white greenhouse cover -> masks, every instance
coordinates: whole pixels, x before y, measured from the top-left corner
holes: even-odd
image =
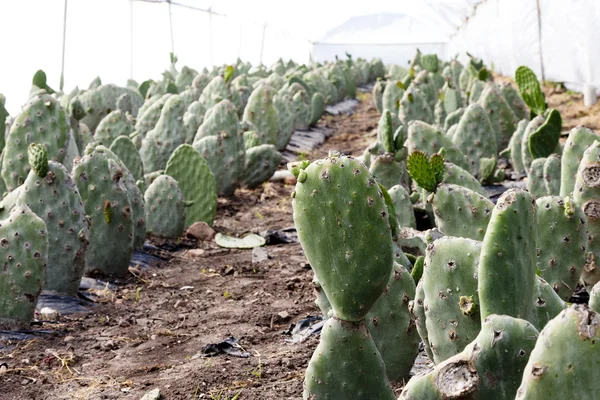
[[[162,71],[168,67],[170,51],[174,51],[179,59],[178,66],[188,65],[196,69],[233,62],[238,57],[246,61],[270,65],[280,57],[301,62],[333,60],[337,56],[344,59],[346,51],[354,57],[381,57],[385,62],[405,65],[417,48],[426,53],[434,52],[444,59],[458,55],[464,61],[466,51],[482,58],[498,72],[511,75],[520,64],[528,65],[547,80],[563,82],[576,89],[600,87],[600,52],[598,26],[600,22],[600,4],[595,0],[375,0],[359,2],[335,0],[308,0],[297,2],[274,0],[232,0],[226,1],[196,0],[0,0],[0,36],[2,40],[2,56],[0,64],[0,92],[6,96],[8,111],[14,115],[27,100],[31,79],[36,70],[42,69],[47,73],[49,85],[58,90],[64,56],[64,90],[69,91],[76,86],[84,89],[98,75],[104,83],[125,84],[127,79],[160,79]],[[62,47],[66,5],[66,39]]]

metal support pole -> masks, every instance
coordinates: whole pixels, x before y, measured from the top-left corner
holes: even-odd
[[[67,18],[67,8],[68,0],[64,0],[64,7],[63,30],[62,52],[61,71],[59,87],[59,88],[61,92],[63,91],[64,83],[65,56],[66,48],[66,40]]]
[[[262,65],[264,50],[265,39],[266,33],[267,23],[265,22],[263,26],[263,28],[261,44],[260,52],[259,65]]]
[[[171,45],[171,51],[173,55],[175,55],[174,44],[173,26],[172,19],[171,0],[167,0],[169,9],[169,21],[170,25]]]
[[[211,8],[208,9],[209,27],[209,33],[208,37],[209,43],[209,48],[210,64],[211,68],[214,67],[213,50],[212,28],[212,12]]]
[[[239,37],[239,41],[238,58],[240,58],[241,60],[242,52],[243,32],[243,22],[244,21],[240,20]]]
[[[133,56],[134,50],[134,30],[133,26],[134,22],[134,1],[136,0],[130,0],[130,79],[133,79],[133,72],[134,54]]]
[[[536,0],[537,6],[538,28],[538,40],[540,55],[540,56],[541,79],[543,83],[545,80],[544,62],[543,60],[542,37],[542,24],[541,13],[540,0]]]

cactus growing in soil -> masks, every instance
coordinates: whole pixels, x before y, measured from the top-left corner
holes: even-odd
[[[113,141],[120,136],[128,136],[132,134],[134,130],[134,126],[131,120],[127,117],[125,112],[119,110],[115,110],[102,119],[97,127],[94,135],[94,139],[109,148]]]
[[[453,142],[440,131],[433,126],[421,121],[411,121],[408,126],[408,137],[405,145],[410,153],[419,150],[430,156],[444,148],[446,152],[445,159],[459,166],[464,169],[468,169],[469,166],[464,155],[461,150],[456,147]]]
[[[536,243],[535,244],[536,233],[535,229],[536,205],[534,198],[526,191],[518,189],[509,189],[498,200],[494,209],[483,241],[478,278],[478,289],[481,307],[481,314],[482,320],[492,314],[507,315],[519,318],[528,319],[532,308],[532,301],[535,283]]]
[[[576,205],[581,208],[587,219],[589,240],[584,269],[581,279],[586,288],[591,289],[600,279],[600,242],[598,239],[600,236],[600,141],[595,141],[584,153],[577,172],[575,186],[573,192],[573,200]]]
[[[393,203],[396,214],[396,219],[399,227],[407,227],[416,228],[416,220],[411,200],[410,199],[410,193],[403,185],[393,185],[388,191]]]
[[[501,92],[506,101],[513,111],[518,120],[529,120],[530,113],[525,102],[519,93],[517,89],[509,83],[504,83],[501,87]]]
[[[20,114],[16,117],[10,129],[3,152],[2,168],[1,175],[9,191],[13,190],[23,183],[27,176],[30,169],[27,154],[29,144],[36,142],[45,146],[50,160],[62,162],[66,154],[69,140],[69,130],[67,124],[67,115],[56,99],[42,90],[31,98]]]
[[[452,141],[461,151],[464,155],[469,166],[468,170],[475,178],[480,178],[479,161],[482,158],[488,158],[495,157],[498,151],[495,135],[489,134],[494,131],[491,123],[483,108],[478,104],[471,104],[466,109],[458,124],[457,129],[453,136]]]
[[[91,221],[89,245],[86,254],[86,272],[91,273],[97,273],[107,275],[125,275],[128,271],[129,264],[133,251],[134,225],[130,200],[122,180],[122,173],[112,173],[119,168],[117,163],[106,155],[102,149],[94,149],[89,145],[87,154],[75,163],[72,175],[84,203],[85,210]]]
[[[478,240],[483,240],[494,206],[493,202],[482,195],[467,188],[458,185],[442,183],[437,188],[435,192],[428,201],[431,203],[434,215],[436,225],[445,235],[468,238]]]
[[[444,121],[444,125],[443,128],[444,132],[448,133],[448,132],[452,126],[457,125],[462,117],[465,111],[465,107],[462,107],[447,115]]]
[[[580,162],[586,149],[591,145],[599,138],[597,134],[585,127],[578,126],[571,130],[565,144],[561,159],[561,171],[560,196],[564,197],[571,196],[575,185],[575,179]]]
[[[529,68],[525,66],[519,66],[515,72],[515,79],[520,93],[523,100],[529,107],[532,113],[536,115],[541,115],[546,111],[547,105],[545,101],[545,97],[541,89],[540,84],[534,72]]]
[[[185,132],[183,128],[183,114],[185,110],[183,101],[178,96],[174,95],[168,99],[161,111],[160,117],[154,128],[146,134],[142,141],[140,152],[145,171],[154,171],[164,168],[170,156],[175,149],[185,141]]]
[[[140,108],[135,126],[135,131],[142,140],[150,130],[151,131],[156,125],[161,115],[162,109],[169,98],[173,96],[172,94],[166,94],[156,98],[148,99],[141,108]]]
[[[318,122],[325,111],[325,98],[323,94],[319,92],[315,92],[312,96],[311,101],[310,125],[314,125]]]
[[[143,179],[144,172],[143,167],[143,163],[134,143],[129,137],[124,136],[120,136],[111,143],[110,150],[115,153],[131,173],[135,181]]]
[[[7,330],[27,330],[33,317],[38,297],[41,292],[45,276],[45,270],[48,259],[48,238],[44,221],[31,211],[27,206],[22,205],[14,208],[10,213],[7,219],[0,222],[0,254],[5,261],[4,266],[0,271],[0,329]]]
[[[373,103],[376,109],[379,113],[383,113],[383,93],[385,89],[386,85],[386,81],[379,79],[373,84],[372,95]]]
[[[395,263],[388,285],[383,293],[373,305],[365,318],[368,330],[385,364],[386,374],[391,382],[408,376],[418,352],[418,345],[420,338],[416,329],[415,323],[410,314],[408,308],[410,300],[415,298],[415,284],[413,278],[404,266]]]
[[[265,144],[252,147],[245,152],[245,163],[243,183],[250,188],[254,188],[266,181],[273,175],[282,159],[282,156],[273,145]]]
[[[212,226],[216,213],[217,199],[215,178],[209,167],[207,161],[190,145],[185,144],[178,147],[168,160],[164,174],[172,177],[177,181],[186,201],[192,203],[186,210],[186,218],[185,225],[189,226],[198,221],[202,221]]]
[[[278,125],[277,110],[273,104],[273,99],[275,92],[273,88],[267,85],[262,85],[253,90],[248,100],[248,103],[244,109],[243,120],[253,123],[256,127],[259,140],[261,144],[271,144],[275,145],[277,141]]]
[[[393,399],[394,395],[387,381],[384,363],[365,325],[364,318],[387,286],[393,266],[392,237],[387,206],[379,186],[364,165],[349,157],[332,152],[328,158],[311,163],[294,163],[287,166],[297,177],[297,183],[293,198],[294,219],[302,246],[320,284],[331,303],[334,315],[326,322],[322,332],[321,341],[309,363],[306,375],[304,397],[359,398],[367,396],[380,399]],[[337,243],[339,251],[332,251],[329,243]]]
[[[167,175],[160,175],[151,183],[144,194],[144,198],[146,205],[147,214],[146,216],[148,233],[158,237],[173,238],[177,238],[181,236],[185,228],[185,201],[182,193],[176,180]]]
[[[579,206],[575,204],[569,197],[563,198],[555,196],[537,198],[536,224],[537,228],[537,267],[540,272],[540,276],[546,280],[557,294],[565,301],[569,300],[575,290],[583,269],[588,242],[586,217]]]
[[[385,111],[390,111],[393,115],[397,116],[399,111],[400,102],[403,97],[405,90],[404,85],[399,81],[389,80],[385,85],[382,93],[381,104],[381,114]]]
[[[544,166],[547,160],[546,158],[538,158],[533,160],[528,171],[527,189],[534,197],[538,198],[543,197],[548,195],[543,174],[544,170]]]
[[[479,332],[481,327],[477,289],[477,274],[482,243],[474,240],[458,237],[443,237],[430,244],[427,249],[422,279],[423,283],[424,297],[423,301],[426,319],[426,325],[429,344],[434,357],[432,361],[439,363],[459,353],[471,342],[475,339]]]
[[[434,124],[433,112],[428,104],[426,99],[416,88],[414,84],[412,84],[404,93],[400,102],[400,107],[398,116],[402,124],[407,125],[412,121],[421,121],[426,124]]]
[[[519,175],[526,173],[525,166],[523,162],[522,151],[522,139],[528,124],[528,120],[521,120],[517,125],[517,127],[511,139],[507,149],[510,153],[510,158],[511,164],[513,171]]]
[[[518,388],[530,354],[536,345],[538,330],[527,321],[504,315],[491,315],[482,321],[481,330],[476,339],[469,344],[462,352],[437,365],[432,372],[412,378],[403,390],[398,400],[413,400],[422,399],[433,400],[462,399],[485,400],[489,399],[502,400],[513,400]]]
[[[543,174],[544,184],[546,189],[546,193],[550,196],[558,196],[560,193],[560,186],[561,164],[561,159],[560,155],[556,154],[552,154],[546,158],[543,169]]]
[[[486,85],[478,101],[480,105],[487,113],[496,134],[496,141],[499,148],[505,148],[508,144],[512,135],[515,131],[518,120],[514,113],[494,83],[489,82]]]
[[[183,117],[183,124],[185,131],[185,138],[184,143],[192,144],[199,127],[202,125],[206,111],[203,105],[198,101],[193,101],[188,107]]]
[[[597,398],[598,386],[597,372],[600,367],[600,331],[598,327],[600,323],[600,318],[598,314],[585,305],[571,305],[548,323],[540,333],[538,340],[530,356],[524,371],[521,384],[516,393],[515,400],[568,399],[592,399]]]
[[[295,122],[294,105],[291,99],[286,96],[277,94],[273,99],[273,104],[277,110],[278,120],[278,131],[276,144],[277,150],[284,150],[288,144],[295,129]],[[253,129],[256,140],[256,145],[261,144],[256,133],[255,129]]]
[[[81,197],[70,175],[64,166],[52,161],[48,162],[47,151],[43,145],[31,144],[29,148],[29,159],[31,170],[26,180],[19,190],[16,206],[25,205],[45,222],[49,245],[47,254],[48,260],[44,284],[45,291],[72,296],[77,294],[84,269],[89,227]]]

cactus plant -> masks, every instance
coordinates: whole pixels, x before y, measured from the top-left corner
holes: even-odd
[[[580,207],[587,219],[588,234],[589,236],[588,251],[583,273],[580,281],[590,290],[600,279],[600,241],[596,240],[600,235],[600,220],[599,216],[600,210],[600,141],[595,141],[584,153],[577,172],[575,186],[573,192],[573,200],[576,205]]]
[[[414,84],[412,84],[404,93],[400,102],[400,107],[398,116],[402,124],[407,125],[412,121],[420,121],[426,124],[433,124],[434,122],[433,113],[428,103],[426,98],[419,93]]]
[[[399,227],[407,227],[416,228],[416,220],[411,200],[410,199],[410,194],[406,188],[402,185],[394,185],[387,191],[393,202],[396,214],[396,219]]]
[[[527,120],[529,119],[530,113],[525,102],[519,93],[517,89],[509,83],[504,83],[501,87],[501,92],[506,101],[513,111],[515,115],[519,121],[524,119]]]
[[[129,120],[124,112],[119,110],[115,110],[110,113],[100,121],[94,135],[94,139],[108,148],[116,138],[122,135],[124,136],[128,136],[134,132],[134,124]]]
[[[505,148],[508,144],[512,135],[515,131],[518,120],[514,113],[502,95],[493,83],[487,82],[478,102],[488,115],[496,134],[496,141],[499,148]]]
[[[543,172],[544,184],[548,195],[553,196],[558,196],[560,193],[560,187],[561,161],[561,157],[557,154],[552,154],[547,157],[545,164],[544,162]]]
[[[528,120],[522,120],[517,124],[517,128],[512,137],[508,147],[510,151],[510,158],[512,167],[515,173],[519,175],[526,173],[525,166],[523,162],[522,151],[522,139],[528,124]]]
[[[424,294],[423,304],[425,312],[427,333],[430,347],[433,354],[433,361],[437,364],[459,353],[471,342],[475,339],[481,328],[477,287],[477,274],[482,243],[474,240],[457,237],[443,237],[428,245],[422,277]]]
[[[385,89],[386,85],[386,81],[379,79],[373,84],[372,95],[373,103],[376,109],[379,113],[383,113],[383,93]]]
[[[147,232],[155,236],[169,238],[177,238],[181,236],[185,228],[185,201],[182,193],[176,180],[168,175],[160,175],[154,180],[146,190],[144,194],[144,200],[146,204],[146,208]]]
[[[245,174],[242,182],[250,188],[254,188],[271,178],[278,167],[282,159],[282,156],[273,145],[264,144],[262,145],[252,147],[245,152],[245,166],[244,168]]]
[[[430,156],[444,148],[446,153],[445,159],[465,169],[469,168],[468,164],[464,155],[452,142],[449,138],[444,135],[443,133],[433,126],[421,121],[412,121],[408,126],[408,137],[405,144],[410,153],[419,150]]]
[[[457,109],[453,112],[447,115],[444,121],[444,125],[443,128],[444,132],[448,132],[452,126],[457,125],[462,117],[466,109],[463,107]]]
[[[53,161],[62,162],[66,154],[69,140],[69,130],[67,124],[67,115],[55,98],[41,91],[32,97],[19,115],[15,119],[10,129],[3,152],[2,168],[1,175],[9,191],[13,190],[23,183],[27,176],[30,169],[27,156],[28,146],[34,142],[45,146],[47,150],[49,159]]]
[[[584,127],[579,126],[572,129],[569,133],[561,158],[561,172],[560,195],[561,197],[571,196],[575,185],[575,179],[580,162],[586,149],[599,139],[598,135],[589,129]]]
[[[530,193],[536,198],[547,196],[548,194],[545,183],[543,171],[544,171],[544,166],[547,160],[546,158],[539,158],[532,161],[528,173],[527,188]]]
[[[397,116],[399,111],[400,102],[405,92],[405,88],[403,84],[399,81],[393,80],[389,80],[385,85],[382,95],[381,104],[382,109],[381,110],[382,113],[387,110],[391,112],[392,114]]]
[[[478,289],[481,307],[481,316],[483,320],[491,314],[508,315],[517,318],[528,319],[531,311],[535,279],[536,248],[535,237],[535,226],[536,206],[534,198],[526,191],[518,189],[509,189],[499,198],[493,211],[483,240],[478,277]]]
[[[132,140],[128,137],[124,136],[120,136],[111,143],[110,150],[115,153],[131,173],[135,181],[142,180],[144,173],[142,160]]]
[[[29,148],[29,159],[31,170],[21,189],[16,202],[16,206],[25,205],[45,222],[49,245],[47,255],[48,261],[44,283],[44,290],[53,293],[75,296],[79,288],[80,281],[84,271],[85,254],[88,244],[88,232],[89,228],[82,200],[74,183],[65,167],[58,163],[52,161],[48,162],[47,151],[43,145],[31,144]]]
[[[599,313],[600,311],[600,283],[596,283],[590,292],[589,307],[597,313]]]
[[[117,163],[105,155],[102,149],[94,149],[90,147],[87,154],[75,163],[72,175],[84,203],[85,212],[91,220],[89,245],[85,255],[86,272],[108,275],[125,275],[128,271],[129,264],[133,251],[134,225],[131,206],[127,191],[122,181],[122,174],[111,172],[119,169]]]
[[[256,127],[258,136],[261,144],[276,144],[278,131],[277,110],[273,104],[274,89],[267,85],[262,85],[254,89],[244,110],[243,120],[253,123]]]
[[[216,213],[217,199],[215,178],[209,167],[207,161],[190,145],[185,144],[178,147],[168,160],[164,174],[173,177],[177,182],[183,194],[185,201],[193,203],[186,209],[186,216],[185,225],[189,226],[198,221],[202,221],[212,226]]]
[[[38,298],[41,292],[45,276],[45,270],[48,259],[48,238],[44,221],[35,214],[27,207],[23,205],[14,208],[10,213],[7,219],[0,222],[0,254],[5,261],[4,266],[0,272],[0,329],[7,330],[27,330],[33,317]]]
[[[487,399],[508,400],[514,399],[527,363],[528,357],[536,345],[539,331],[527,321],[504,315],[491,315],[483,320],[480,333],[462,352],[437,365],[434,370],[426,374],[413,377],[402,391],[399,400],[426,399],[430,400],[463,399],[483,400]]]
[[[595,398],[598,390],[598,383],[596,372],[600,366],[600,347],[598,343],[600,339],[600,331],[597,327],[600,323],[599,315],[586,305],[571,305],[548,323],[540,333],[538,340],[529,358],[523,374],[521,383],[516,394],[515,400],[532,400],[557,398],[590,399]]]
[[[540,84],[534,72],[529,68],[525,66],[519,66],[515,73],[515,80],[518,86],[523,101],[528,105],[532,113],[536,115],[541,115],[546,111],[547,107],[545,100],[545,97],[541,89]]]

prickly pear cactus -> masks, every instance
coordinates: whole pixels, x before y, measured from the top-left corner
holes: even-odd
[[[140,108],[135,127],[135,132],[143,139],[149,131],[151,131],[156,125],[161,115],[162,109],[172,94],[165,94],[157,98],[149,99],[144,103],[145,107]]]
[[[140,188],[138,187],[137,182],[122,160],[114,153],[103,145],[98,145],[91,147],[104,153],[113,162],[109,163],[110,172],[112,176],[119,176],[122,183],[127,192],[127,196],[131,205],[134,235],[133,244],[135,250],[142,250],[146,234],[146,223],[145,216],[146,214],[143,194]]]
[[[420,121],[426,124],[433,124],[434,122],[433,113],[425,97],[420,94],[416,89],[415,85],[413,83],[405,92],[400,102],[400,107],[398,115],[402,124],[407,125],[412,121]]]
[[[487,196],[487,193],[485,189],[478,180],[467,171],[460,167],[450,162],[444,162],[445,170],[442,182],[449,184],[453,184],[461,186],[469,189],[484,196]]]
[[[586,149],[600,137],[589,129],[584,127],[576,127],[571,130],[565,144],[561,159],[561,172],[560,195],[561,197],[571,196],[575,185],[575,179],[580,162]]]
[[[469,92],[469,104],[472,104],[477,102],[481,96],[482,93],[485,87],[485,83],[478,79],[476,79],[472,81]]]
[[[292,102],[294,107],[295,117],[295,129],[300,130],[308,130],[310,124],[311,116],[311,108],[309,103],[307,97],[308,96],[304,90],[296,92],[292,98]]]
[[[201,140],[195,141],[193,146],[207,162],[215,178],[217,189],[217,193],[227,196],[233,194],[235,190],[242,183],[245,163],[245,146],[243,133],[238,128],[237,132],[231,132],[223,131],[215,135],[203,137]]]
[[[537,267],[540,272],[540,276],[545,279],[563,300],[568,301],[571,297],[576,287],[583,270],[587,245],[587,223],[586,218],[580,208],[569,198],[563,198],[555,196],[538,198],[537,202]]]
[[[513,111],[518,120],[529,119],[530,113],[525,102],[517,90],[509,83],[504,83],[501,87],[501,92],[506,101]]]
[[[94,139],[109,148],[113,141],[120,136],[128,136],[132,134],[134,130],[134,126],[127,116],[125,112],[119,110],[115,110],[102,119],[99,124],[94,135]]]
[[[277,110],[278,118],[278,130],[276,146],[279,151],[284,150],[288,144],[293,134],[295,124],[294,103],[286,96],[276,95],[273,100],[273,104]],[[257,145],[261,143],[254,129],[254,135],[256,138]]]
[[[447,236],[439,239],[428,245],[423,272],[424,306],[428,339],[434,357],[433,361],[437,364],[459,353],[471,342],[477,337],[481,328],[479,309],[477,274],[482,243],[478,241],[464,238]]]
[[[386,81],[381,80],[377,80],[373,85],[372,94],[373,104],[374,102],[375,107],[379,113],[383,113],[383,93],[385,89],[386,85]]]
[[[496,134],[497,144],[499,148],[505,148],[508,144],[512,135],[516,131],[517,118],[512,110],[504,98],[496,87],[494,83],[488,82],[485,87],[478,102],[488,115]]]
[[[520,175],[526,173],[525,166],[523,162],[522,151],[522,139],[528,124],[528,120],[522,120],[518,123],[517,128],[512,137],[509,145],[511,165],[515,173]]]
[[[89,245],[86,254],[86,272],[107,275],[126,275],[133,252],[134,222],[133,223],[131,204],[125,187],[122,181],[122,174],[111,174],[112,164],[116,165],[115,161],[110,159],[99,149],[95,149],[84,156],[75,165],[73,171],[73,177],[83,201],[85,210],[91,221]]]
[[[405,88],[403,84],[399,81],[389,80],[385,85],[384,89],[382,93],[382,108],[381,112],[388,110],[394,115],[398,115],[399,110],[400,106],[400,102],[403,97],[405,92]]]
[[[176,180],[167,175],[161,175],[154,180],[152,184],[148,187],[144,195],[147,213],[146,217],[148,233],[158,237],[173,238],[178,238],[182,235],[185,228],[185,201],[182,193]]]
[[[192,203],[186,210],[186,218],[185,225],[189,226],[196,222],[202,221],[212,226],[216,213],[217,198],[215,178],[209,167],[207,161],[190,145],[185,144],[178,147],[171,156],[167,164],[164,174],[172,177],[177,181],[182,192],[185,200]]]
[[[445,119],[443,128],[444,132],[448,132],[452,126],[457,125],[465,112],[465,109],[466,108],[462,107],[447,115]]]
[[[245,173],[243,181],[249,188],[254,188],[271,178],[277,169],[282,159],[282,156],[273,145],[262,144],[264,145],[255,146],[245,151]]]
[[[521,154],[522,162],[524,169],[528,174],[530,169],[534,158],[531,153],[529,146],[529,140],[530,136],[544,125],[545,120],[543,116],[537,116],[528,123],[523,134],[521,138]]]
[[[312,96],[311,100],[311,104],[310,125],[313,126],[318,122],[325,111],[325,98],[321,92],[315,92]]]
[[[45,277],[45,270],[48,259],[48,238],[44,221],[35,214],[25,205],[14,207],[7,219],[0,222],[0,254],[5,261],[4,266],[0,271],[0,330],[28,330],[33,317],[38,297],[41,292]]]
[[[598,328],[600,321],[598,314],[586,306],[577,304],[571,306],[563,311],[545,326],[541,332],[535,347],[531,353],[523,374],[522,381],[515,398],[517,400],[531,400],[572,398],[573,399],[591,399],[596,398],[599,386],[596,373],[600,367],[600,332]]]
[[[595,141],[584,153],[577,172],[575,187],[573,191],[573,200],[576,205],[580,207],[587,219],[587,224],[589,240],[584,269],[581,279],[586,288],[591,289],[600,279],[600,241],[596,239],[600,238],[600,141]]]
[[[386,189],[399,184],[408,189],[410,188],[410,178],[404,161],[397,161],[392,153],[384,153],[384,154],[371,158],[369,170],[371,174],[375,177],[377,181],[383,185]]]
[[[554,152],[559,144],[560,134],[561,136],[562,120],[560,113],[554,109],[548,110],[548,111],[543,124],[529,135],[528,144],[529,152],[534,159],[548,156]]]
[[[432,205],[436,226],[446,235],[481,240],[484,238],[494,205],[491,201],[482,195],[467,188],[458,185],[442,183],[438,187],[436,193],[429,199]]]
[[[184,142],[188,144],[192,144],[199,127],[202,125],[206,111],[203,106],[199,101],[193,101],[188,107],[183,117],[183,126],[185,130],[185,138]]]
[[[399,227],[405,227],[416,228],[416,220],[409,192],[403,185],[394,185],[387,191],[393,202],[396,214],[396,217]]]
[[[267,85],[262,85],[254,89],[244,110],[243,120],[253,123],[256,127],[261,144],[271,144],[275,145],[277,141],[278,125],[277,110],[273,104],[273,97],[275,93],[274,89]]]
[[[592,289],[590,293],[589,306],[589,307],[597,313],[599,313],[600,311],[600,283],[597,283]]]
[[[406,141],[406,147],[410,153],[419,150],[430,156],[444,148],[446,152],[445,159],[459,166],[464,169],[470,169],[463,152],[455,146],[453,142],[440,131],[433,126],[421,121],[412,121],[408,126],[408,137]]]
[[[548,194],[545,184],[543,170],[544,172],[544,166],[547,160],[546,158],[539,158],[532,161],[531,165],[528,172],[527,186],[527,190],[536,198],[547,196]]]
[[[475,178],[480,178],[479,169],[479,160],[482,158],[488,158],[495,157],[498,151],[495,135],[489,134],[494,131],[490,121],[482,107],[477,104],[471,104],[465,111],[458,124],[457,130],[453,137],[453,142],[461,151],[465,155],[467,163],[469,166],[468,170]]]
[[[515,73],[515,79],[519,89],[519,91],[523,100],[536,115],[542,115],[546,110],[547,106],[545,101],[545,97],[541,89],[540,84],[534,72],[526,66],[519,66]]]
[[[543,176],[545,188],[548,195],[553,196],[558,196],[560,193],[560,189],[561,159],[560,155],[556,154],[551,154],[547,158],[543,168]]]
[[[412,277],[405,267],[399,264],[394,264],[394,269],[384,292],[374,304],[365,319],[367,327],[384,362],[388,380],[395,381],[408,376],[418,352],[420,338],[413,320],[408,309],[409,302],[415,297],[415,284]]]
[[[407,165],[409,173],[413,180],[422,188],[430,192],[435,192],[438,184],[442,181],[445,168],[443,158],[438,154],[434,154],[428,159],[425,153],[417,150],[411,153],[407,161]]]
[[[48,162],[45,146],[36,144],[31,144],[29,154],[29,160],[32,169],[23,185],[16,202],[16,206],[25,205],[45,222],[49,244],[47,257],[48,261],[44,283],[44,291],[72,296],[76,295],[83,275],[85,262],[85,254],[88,244],[89,228],[82,199],[70,175],[64,166],[52,161]]]
[[[409,303],[409,310],[415,322],[417,330],[429,359],[433,362],[434,356],[429,344],[429,340],[426,325],[426,317],[424,307],[424,301],[423,280],[420,279],[416,287],[415,299]]]
[[[111,143],[110,150],[117,155],[131,173],[135,181],[143,179],[144,172],[141,158],[133,141],[128,137],[124,136],[120,136]]]
[[[463,104],[460,91],[453,88],[446,84],[442,90],[443,103],[444,109],[447,115],[451,114],[463,106]]]
[[[491,315],[483,320],[480,333],[462,352],[437,365],[430,373],[413,377],[402,391],[399,400],[425,399],[430,400],[462,399],[485,400],[489,399],[506,400],[514,399],[527,363],[529,354],[533,351],[538,335],[537,329],[530,322],[505,315]]]
[[[144,171],[153,171],[165,168],[167,161],[174,150],[185,141],[185,132],[183,128],[183,124],[184,102],[176,95],[168,99],[161,112],[161,115],[154,129],[148,132],[142,141],[142,145],[140,149],[140,154],[144,167]]]
[[[4,148],[5,144],[6,132],[7,124],[6,124],[9,114],[5,107],[5,102],[6,100],[4,95],[0,94],[0,153]]]
[[[555,317],[568,306],[545,280],[539,276],[536,276],[536,281],[534,293],[532,311],[528,320],[540,331],[546,324]]]
[[[34,142],[46,146],[49,160],[62,162],[66,154],[69,140],[69,129],[67,123],[67,115],[55,98],[41,91],[31,98],[21,113],[17,116],[10,129],[3,152],[2,168],[1,175],[9,191],[13,190],[23,183],[27,176],[30,169],[27,154],[29,144]]]
[[[369,398],[385,400],[395,400],[395,396],[387,380],[385,365],[368,331],[364,321],[356,322],[345,321],[333,316],[326,321],[322,329],[320,342],[315,351],[309,363],[306,373],[303,396],[304,400],[325,398],[330,399],[358,399]]]
[[[533,291],[535,287],[536,239],[535,229],[536,207],[535,200],[528,192],[518,189],[509,189],[498,200],[492,212],[491,219],[484,237],[480,260],[478,290],[480,299],[482,320],[492,314],[507,315],[525,319],[529,318],[532,306]]]
[[[332,153],[330,157],[314,162],[307,166],[296,163],[289,166],[298,179],[293,201],[294,219],[304,251],[337,316],[347,321],[360,321],[380,295],[388,282],[392,267],[392,239],[388,216],[388,210],[376,181],[362,164],[349,157]],[[331,251],[326,243],[338,243],[342,251]]]

